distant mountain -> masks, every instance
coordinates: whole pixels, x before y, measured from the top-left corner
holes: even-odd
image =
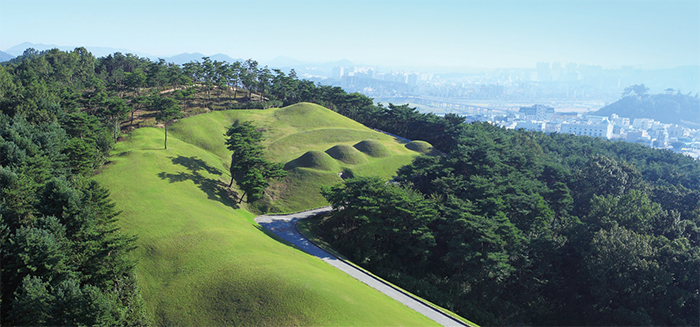
[[[25,42],[5,50],[5,52],[15,57],[23,54],[26,49],[31,48],[40,51],[56,48],[62,51],[71,51],[80,46],[60,46],[52,44],[36,44],[28,42]],[[84,47],[96,57],[101,57],[118,52],[125,54],[130,53],[143,57],[153,59],[158,57],[126,49],[91,46],[86,46]]]
[[[25,42],[18,45],[12,47],[3,51],[16,57],[22,55],[27,48],[33,48],[38,51],[46,50],[54,48],[58,48],[64,50],[60,47],[56,45],[36,44],[28,42]],[[65,48],[67,47],[62,47]]]
[[[202,61],[203,54],[199,53],[184,53],[169,57],[165,56],[158,56],[120,48],[101,47],[91,46],[84,46],[89,51],[96,57],[102,57],[119,52],[123,54],[130,53],[143,58],[148,58],[153,61],[157,61],[161,58],[168,62],[172,62],[178,64],[183,64],[192,61]],[[5,61],[13,58],[22,55],[26,49],[31,48],[40,51],[56,48],[62,51],[71,51],[80,46],[60,46],[52,44],[38,44],[27,42],[23,43],[10,48],[4,51],[11,56],[7,59],[1,59],[5,57],[0,57],[1,61]],[[208,56],[213,60],[224,61],[231,63],[243,60],[239,59],[235,59],[225,54],[220,53]]]
[[[603,116],[609,116],[614,113],[621,117],[636,118],[650,118],[665,123],[674,123],[679,124],[683,121],[688,121],[696,124],[700,124],[700,97],[681,94],[656,94],[640,96],[634,95],[627,96],[611,104],[600,109],[592,114]]]
[[[0,52],[0,62],[3,62],[8,61],[16,57],[8,53],[1,51]]]

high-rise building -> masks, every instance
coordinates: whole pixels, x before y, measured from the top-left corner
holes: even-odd
[[[538,104],[528,107],[521,107],[519,111],[521,118],[533,121],[548,121],[552,120],[552,119],[555,114],[554,108]]]
[[[332,70],[332,75],[331,77],[336,80],[341,80],[343,76],[346,76],[345,69],[345,67],[334,67]]]

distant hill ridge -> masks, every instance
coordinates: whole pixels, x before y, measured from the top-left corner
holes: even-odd
[[[154,55],[121,48],[100,47],[94,46],[86,46],[84,47],[96,57],[101,57],[120,52],[124,54],[129,53],[133,54],[156,61],[160,59],[177,64],[182,64],[193,61],[201,61],[203,57],[208,57],[216,61],[225,61],[231,63],[245,60],[241,58],[234,58],[226,54],[220,53],[210,55],[206,55],[197,52],[193,53],[183,53],[171,56]],[[289,68],[305,66],[317,66],[327,70],[337,66],[353,66],[354,63],[346,59],[331,62],[319,63],[314,63],[283,56],[279,56],[268,62],[260,63],[264,66],[266,65],[275,68]],[[32,48],[38,51],[48,50],[56,48],[62,51],[71,51],[80,46],[71,46],[24,42],[0,52],[0,62],[7,61],[23,54],[26,49]]]
[[[8,61],[15,57],[15,56],[12,55],[2,51],[0,51],[0,62],[3,62]]]
[[[652,95],[632,95],[626,96],[615,102],[598,110],[593,114],[604,116],[609,116],[615,114],[633,119],[638,118],[649,118],[666,123],[671,123],[680,124],[684,121],[696,124],[700,124],[700,99],[697,95],[693,96],[681,94],[656,94]]]

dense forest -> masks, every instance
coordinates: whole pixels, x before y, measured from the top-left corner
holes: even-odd
[[[82,47],[71,52],[30,50],[0,67],[0,187],[2,191],[0,236],[2,263],[2,325],[147,325],[130,255],[135,237],[119,233],[113,202],[109,200],[109,191],[89,178],[107,162],[110,149],[129,128],[161,124],[166,128],[176,118],[215,110],[249,108],[261,109],[305,101],[317,103],[364,124],[412,139],[428,141],[443,154],[421,157],[399,171],[394,183],[360,178],[323,190],[334,209],[332,215],[324,219],[318,228],[335,247],[356,262],[426,298],[485,325],[524,324],[551,325],[698,325],[698,292],[700,260],[700,163],[687,157],[638,145],[570,135],[505,130],[485,123],[465,124],[462,116],[423,114],[405,105],[374,105],[372,98],[298,79],[294,71],[288,73],[260,66],[253,60],[231,63],[212,61],[208,57],[181,66],[119,53],[96,59]]]
[[[0,203],[1,283],[2,325],[124,325],[137,326],[148,325],[134,271],[135,261],[128,255],[135,245],[134,236],[121,234],[117,225],[118,214],[106,188],[91,179],[93,172],[104,164],[116,138],[114,127],[120,111],[126,108],[125,101],[104,86],[108,82],[99,73],[106,65],[105,60],[98,60],[82,47],[70,52],[52,50],[40,54],[30,50],[23,56],[0,68],[0,191],[2,198]]]
[[[484,123],[454,125],[454,118],[444,117],[439,131],[445,131],[445,155],[420,157],[399,171],[395,184],[363,177],[324,190],[324,195],[333,206],[332,214],[321,222],[318,232],[337,249],[352,260],[415,293],[485,325],[698,325],[700,266],[700,163],[692,158],[635,144],[564,134],[550,134],[507,130]],[[436,118],[412,112],[413,120],[404,121],[406,131],[418,131],[435,123]],[[385,129],[402,125],[394,120],[383,120]],[[413,135],[420,139],[434,137],[426,130]]]

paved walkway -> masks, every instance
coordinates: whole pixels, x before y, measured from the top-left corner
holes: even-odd
[[[317,257],[366,284],[376,289],[411,308],[444,326],[469,326],[464,323],[449,316],[429,306],[418,299],[402,291],[397,289],[336,257],[318,247],[307,239],[297,230],[296,226],[297,220],[308,218],[312,216],[330,211],[331,207],[320,208],[288,215],[268,216],[258,216],[254,220],[263,227],[273,232],[308,253]]]

